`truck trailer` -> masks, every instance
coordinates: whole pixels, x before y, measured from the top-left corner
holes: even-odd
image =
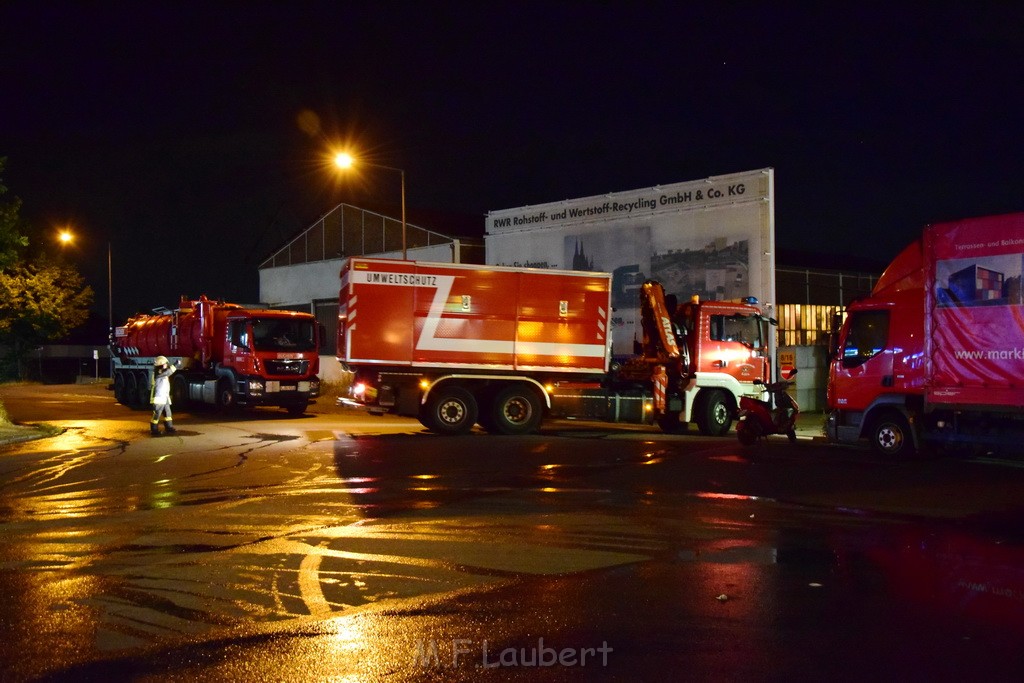
[[[1024,307],[1021,284],[1024,261],[1024,212],[934,224],[924,228],[922,236],[899,253],[882,275],[870,296],[851,303],[833,349],[829,373],[827,435],[835,442],[852,443],[866,437],[878,452],[891,456],[909,456],[923,450],[948,445],[990,450],[1019,450],[1024,431]]]
[[[182,297],[177,310],[133,316],[122,326],[116,327],[112,342],[113,382],[116,401],[129,406],[148,406],[155,357],[164,356],[178,369],[171,378],[172,402],[177,405],[192,403],[214,404],[223,409],[238,407],[275,406],[284,408],[293,416],[301,415],[319,393],[319,373],[320,328],[313,314],[279,310],[245,308],[241,305],[210,300],[204,294],[197,301]]]
[[[753,379],[767,380],[767,321],[752,303],[699,302],[667,303],[661,284],[648,281],[640,288],[643,340],[637,340],[637,354],[626,359],[611,358],[611,275],[607,273],[351,258],[342,265],[339,301],[338,360],[353,376],[350,398],[372,410],[416,417],[430,430],[441,433],[464,433],[477,424],[493,434],[521,434],[536,431],[545,415],[582,416],[576,408],[588,403],[602,406],[597,416],[606,420],[622,400],[637,399],[643,405],[642,418],[674,433],[684,430],[691,418],[705,434],[721,434],[729,429],[741,394],[761,395]]]

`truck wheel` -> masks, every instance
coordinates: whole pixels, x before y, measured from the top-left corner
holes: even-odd
[[[732,420],[731,411],[727,401],[725,393],[719,390],[708,390],[698,398],[698,403],[696,407],[696,422],[701,434],[707,436],[721,436],[729,430]]]
[[[680,419],[681,412],[671,412],[662,415],[656,418],[656,423],[663,432],[669,434],[681,434],[687,431],[688,424]]]
[[[234,410],[237,406],[236,396],[232,381],[228,379],[221,379],[217,384],[216,403],[219,408],[225,411]]]
[[[124,404],[130,407],[134,407],[136,402],[137,392],[137,386],[136,373],[130,371],[125,373],[124,374]]]
[[[184,376],[174,375],[171,379],[171,401],[173,405],[177,405],[183,407],[187,406],[189,402],[188,389],[188,383]]]
[[[114,381],[114,396],[117,402],[123,405],[126,404],[126,390],[124,374],[121,371],[115,372]]]
[[[909,424],[904,416],[899,412],[888,410],[881,415],[875,421],[871,431],[871,445],[879,454],[889,457],[909,457],[914,455],[914,447]]]
[[[468,432],[477,421],[478,406],[474,397],[469,391],[461,387],[440,387],[432,392],[424,408],[423,422],[430,430],[440,434],[460,434]]]
[[[541,403],[535,392],[525,386],[513,385],[503,390],[497,395],[492,407],[491,415],[495,431],[501,434],[510,435],[526,434],[536,431],[541,423],[542,415]]]
[[[143,407],[147,406],[150,401],[150,389],[147,375],[141,371],[140,373],[136,373],[137,378],[136,405]]]
[[[295,418],[303,416],[308,406],[308,402],[303,402],[298,404],[289,405],[285,407],[287,412],[289,416]]]

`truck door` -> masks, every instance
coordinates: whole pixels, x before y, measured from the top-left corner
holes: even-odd
[[[837,354],[832,361],[832,380],[829,386],[833,407],[848,410],[863,410],[881,393],[885,393],[893,387],[893,356],[889,347],[890,311],[877,309],[851,312],[844,328]]]
[[[763,326],[761,316],[735,312],[733,313],[714,313],[707,316],[707,339],[702,341],[698,370],[703,372],[727,374],[742,382],[750,382],[756,379],[767,380],[767,361],[765,349],[766,341],[763,337]]]

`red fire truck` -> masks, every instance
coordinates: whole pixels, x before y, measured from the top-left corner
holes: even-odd
[[[132,317],[122,326],[116,328],[112,345],[114,393],[119,403],[132,406],[148,406],[154,361],[157,356],[165,356],[178,369],[171,378],[172,400],[177,406],[193,402],[214,404],[226,409],[236,406],[278,406],[297,416],[303,413],[311,401],[319,395],[319,327],[313,314],[278,310],[251,309],[202,297],[197,300],[182,299],[177,310]]]
[[[477,423],[491,433],[518,434],[536,431],[545,414],[613,418],[629,400],[643,407],[633,413],[671,432],[682,431],[692,419],[704,434],[720,435],[729,430],[740,394],[761,395],[753,379],[768,380],[767,320],[753,304],[691,301],[680,306],[666,305],[662,286],[650,281],[641,288],[643,340],[633,358],[612,360],[609,331],[611,276],[606,273],[445,264],[352,257],[342,266],[339,305],[338,354],[343,367],[353,373],[352,398],[372,410],[418,417],[427,428],[440,433],[464,433]]]

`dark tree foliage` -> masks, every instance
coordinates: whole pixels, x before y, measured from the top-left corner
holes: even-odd
[[[71,330],[85,322],[94,294],[75,267],[48,257],[44,254],[28,260],[22,254],[28,243],[20,213],[21,203],[17,198],[5,201],[1,198],[8,190],[2,183],[2,172],[6,158],[0,158],[0,377],[22,379],[24,374],[26,356],[42,344],[64,337]]]
[[[25,235],[23,222],[20,216],[21,200],[16,197],[5,199],[8,189],[3,183],[3,173],[6,162],[6,157],[0,157],[0,270],[3,270],[18,260],[21,250],[28,245],[28,239]]]

